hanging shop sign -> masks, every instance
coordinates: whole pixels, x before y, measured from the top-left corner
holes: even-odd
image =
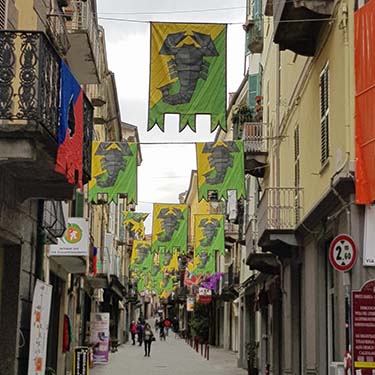
[[[90,344],[94,347],[93,354],[93,364],[104,364],[108,363],[109,359],[109,333],[110,313],[91,313],[90,318]]]
[[[39,280],[37,280],[34,291],[32,306],[30,338],[29,358],[28,369],[28,375],[45,375],[45,369],[47,345],[48,331],[50,312],[52,290],[52,286],[45,283]]]
[[[192,312],[194,311],[195,301],[195,297],[193,296],[189,296],[187,297],[186,306],[186,311],[188,312]]]
[[[331,243],[329,251],[329,259],[332,266],[337,270],[343,272],[348,271],[354,266],[357,256],[357,250],[353,239],[349,235],[341,234],[335,237]]]
[[[88,221],[83,218],[79,218],[73,217],[68,219],[67,227],[63,236],[63,237],[58,239],[58,245],[51,245],[49,255],[52,256],[89,256],[89,234]]]
[[[212,299],[212,291],[209,289],[204,288],[200,287],[198,293],[198,302],[202,304],[207,304],[211,303]]]
[[[375,221],[375,205],[365,205],[365,218],[364,229],[363,252],[363,266],[370,266],[375,267],[375,248],[373,245],[375,242],[375,232],[373,229],[373,224]]]
[[[375,280],[370,280],[365,283],[360,290],[352,292],[352,335],[353,359],[354,373],[360,375],[372,375],[375,368]]]
[[[89,361],[89,348],[87,347],[76,347],[74,351],[73,368],[73,375],[88,375]]]

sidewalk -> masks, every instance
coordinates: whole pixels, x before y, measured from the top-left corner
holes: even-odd
[[[170,334],[167,338],[166,342],[158,340],[152,344],[151,353],[151,357],[144,357],[144,351],[143,347],[135,346],[128,344],[119,347],[118,352],[110,355],[110,363],[107,365],[97,365],[92,369],[90,369],[90,375],[171,375],[242,375],[246,375],[248,371],[237,368],[237,361],[236,354],[222,349],[210,348],[210,361],[205,360],[200,354],[195,352],[184,340],[176,339]]]

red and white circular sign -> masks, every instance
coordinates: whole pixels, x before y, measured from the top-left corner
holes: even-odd
[[[350,236],[345,234],[341,234],[334,238],[330,245],[329,254],[329,259],[331,264],[336,270],[344,272],[351,269],[355,263],[357,256],[357,250],[354,241]]]

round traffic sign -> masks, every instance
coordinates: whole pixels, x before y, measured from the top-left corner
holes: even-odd
[[[335,237],[331,243],[329,251],[329,259],[331,264],[336,270],[344,272],[350,270],[353,266],[356,260],[357,254],[357,250],[354,241],[350,236],[345,234],[342,234]]]

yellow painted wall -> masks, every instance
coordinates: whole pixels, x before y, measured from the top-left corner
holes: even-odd
[[[338,14],[333,15],[334,21],[326,42],[320,52],[313,58],[298,56],[289,51],[281,51],[280,120],[282,124],[282,139],[279,143],[280,147],[280,187],[294,187],[294,128],[298,123],[300,131],[300,162],[301,186],[304,190],[304,214],[310,211],[314,205],[329,188],[331,178],[344,161],[348,151],[350,160],[354,160],[354,103],[353,26],[352,1],[348,6],[350,12],[349,17],[349,44],[351,52],[347,56],[344,41],[344,32],[340,26],[341,18],[341,11],[339,5]],[[270,42],[271,31],[266,39],[266,46],[263,58],[264,67],[263,84],[264,108],[264,121],[270,125],[275,136],[276,104],[276,46]],[[321,71],[327,62],[329,62],[329,106],[330,110],[329,121],[329,159],[327,165],[322,169],[320,160],[321,152],[320,103],[319,78]],[[267,172],[263,185],[268,186],[275,186],[274,169]],[[276,154],[275,149],[275,141],[270,141],[270,152],[269,161],[274,163]],[[347,57],[348,66],[344,65]]]

